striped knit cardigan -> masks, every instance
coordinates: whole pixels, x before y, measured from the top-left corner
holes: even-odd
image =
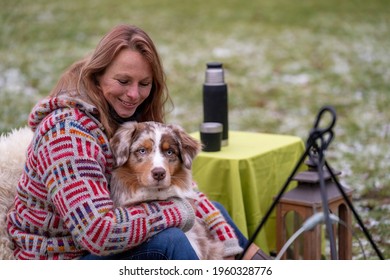
[[[17,188],[17,194],[14,205],[7,218],[8,229],[15,246],[14,254],[17,259],[76,259],[85,254],[108,255],[128,250],[140,244],[163,229],[170,227],[179,227],[185,232],[192,227],[195,214],[191,205],[186,201],[175,199],[159,202],[150,202],[127,208],[114,208],[109,192],[109,183],[113,160],[108,141],[99,122],[95,119],[96,109],[85,101],[63,98],[53,98],[44,100],[36,105],[29,117],[29,124],[35,133],[32,142],[28,147],[25,167]],[[219,213],[203,194],[199,192],[199,198],[196,202],[197,208],[196,215],[205,220],[209,227],[211,234],[225,242],[225,256],[232,255],[242,252],[231,228]]]

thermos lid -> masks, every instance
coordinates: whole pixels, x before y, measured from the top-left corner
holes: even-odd
[[[207,62],[207,67],[208,69],[215,68],[222,68],[222,63],[218,62],[209,62],[208,64]]]
[[[219,133],[223,131],[223,125],[221,123],[215,122],[205,122],[201,124],[200,128],[200,132],[207,133]]]
[[[208,63],[207,64],[206,74],[205,77],[205,84],[216,85],[224,84],[224,71],[222,67],[222,63],[218,62],[210,62]]]

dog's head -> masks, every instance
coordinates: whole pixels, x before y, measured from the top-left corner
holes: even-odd
[[[121,170],[127,177],[127,184],[135,187],[155,187],[159,189],[169,187],[173,185],[184,188],[188,188],[191,183],[191,168],[193,160],[201,149],[201,144],[185,132],[180,126],[174,125],[169,125],[153,122],[128,122],[120,126],[115,134],[110,141],[111,147],[115,160],[116,168]]]

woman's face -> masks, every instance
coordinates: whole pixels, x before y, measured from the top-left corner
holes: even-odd
[[[123,49],[118,54],[105,71],[104,74],[98,77],[98,87],[102,92],[107,101],[121,118],[126,118],[131,117],[135,112],[137,108],[149,95],[152,87],[153,77],[151,67],[144,57],[139,52],[128,49]]]

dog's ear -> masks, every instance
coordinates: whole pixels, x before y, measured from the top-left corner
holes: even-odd
[[[126,122],[119,127],[112,138],[110,140],[110,144],[112,152],[114,156],[115,163],[115,167],[119,167],[126,163],[129,157],[130,153],[130,147],[132,143],[132,139],[134,139],[135,132],[137,131],[138,123],[136,122]]]
[[[177,125],[170,125],[173,131],[177,137],[179,141],[179,146],[181,157],[182,160],[184,165],[187,169],[191,169],[193,160],[196,156],[201,150],[201,146],[200,142],[192,137],[187,133],[184,130],[184,129]]]

